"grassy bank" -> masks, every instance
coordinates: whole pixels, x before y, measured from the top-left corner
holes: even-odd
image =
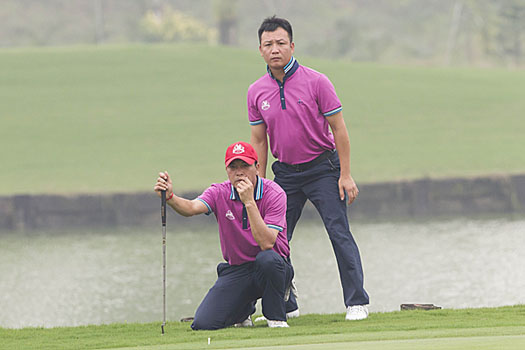
[[[160,323],[140,324],[118,324],[69,328],[29,328],[16,330],[10,329],[0,329],[0,338],[3,350],[20,349],[149,349],[206,349],[249,348],[266,347],[272,349],[282,348],[297,349],[346,349],[350,348],[371,349],[429,348],[438,349],[483,349],[487,348],[508,349],[517,349],[525,347],[525,305],[507,307],[452,310],[412,311],[381,313],[372,313],[367,320],[355,322],[345,322],[343,314],[321,315],[306,315],[289,321],[290,329],[268,329],[264,323],[256,323],[256,327],[240,329],[232,328],[216,331],[190,331],[189,323],[169,322],[164,337],[160,333]]]
[[[0,144],[1,150],[0,195],[24,193],[125,192],[150,190],[157,172],[163,169],[170,170],[180,190],[198,190],[225,177],[222,160],[225,146],[236,140],[250,140],[246,111],[246,88],[266,71],[257,51],[193,45],[167,46],[117,46],[0,50],[0,96]],[[304,58],[297,47],[297,60],[329,75],[342,101],[352,144],[352,172],[358,183],[388,180],[525,171],[525,126],[521,115],[525,107],[525,70],[441,68],[386,66]]]

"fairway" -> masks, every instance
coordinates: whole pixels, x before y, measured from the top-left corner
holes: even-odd
[[[52,193],[94,193],[150,191],[158,171],[168,170],[175,180],[177,191],[200,191],[211,183],[225,180],[223,161],[225,147],[238,140],[249,141],[250,135],[246,107],[246,92],[249,85],[265,73],[265,65],[257,50],[184,44],[20,49],[4,49],[0,51],[0,65],[8,68],[0,70],[0,94],[3,98],[0,108],[0,159],[0,195]],[[333,81],[343,106],[343,114],[350,133],[352,152],[352,174],[358,183],[427,177],[467,176],[500,173],[519,173],[525,171],[525,125],[522,116],[525,105],[525,70],[391,66],[316,59],[302,56],[300,48],[295,48],[298,61],[326,74]]]

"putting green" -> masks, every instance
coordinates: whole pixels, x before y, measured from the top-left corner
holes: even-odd
[[[339,343],[309,344],[284,346],[237,348],[237,350],[252,350],[275,349],[277,348],[287,350],[323,350],[328,349],[332,350],[349,349],[369,350],[376,349],[394,350],[421,349],[446,350],[465,350],[472,349],[481,350],[485,349],[512,350],[525,348],[525,336],[498,336],[488,337],[445,338],[427,339],[395,340],[347,342]]]
[[[327,342],[315,344],[284,345],[253,347],[235,347],[234,342],[228,340],[229,346],[223,341],[214,342],[213,340],[208,344],[173,344],[146,346],[142,347],[110,348],[114,350],[159,350],[182,349],[220,349],[253,350],[279,349],[288,350],[341,350],[345,349],[372,350],[376,349],[387,350],[433,349],[434,350],[490,350],[494,349],[503,350],[525,349],[525,335],[509,335],[507,336],[493,336],[459,337],[420,339],[384,340],[363,341]],[[333,339],[337,341],[337,335]]]
[[[25,349],[32,350],[76,349],[163,350],[173,349],[182,350],[205,349],[245,349],[260,350],[269,349],[302,350],[311,349],[324,350],[357,349],[361,350],[378,349],[394,350],[405,349],[471,350],[476,349],[525,349],[525,304],[495,308],[423,311],[376,313],[371,313],[367,320],[351,323],[344,321],[343,314],[306,315],[290,321],[290,328],[282,329],[270,329],[262,325],[240,329],[232,327],[215,331],[192,331],[187,324],[176,322],[168,322],[165,336],[160,335],[160,323],[134,324],[116,324],[44,329],[40,328],[8,329],[0,328],[0,342],[5,350]]]

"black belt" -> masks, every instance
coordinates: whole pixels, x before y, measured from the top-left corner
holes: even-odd
[[[308,162],[296,164],[292,164],[282,163],[281,161],[281,164],[291,169],[293,169],[297,172],[299,172],[307,170],[317,165],[334,154],[335,154],[336,150],[327,150],[320,155],[314,159]]]

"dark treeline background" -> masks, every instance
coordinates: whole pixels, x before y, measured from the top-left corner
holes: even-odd
[[[307,0],[45,0],[0,0],[0,47],[41,46],[146,42],[205,42],[210,44],[257,48],[256,31],[263,18],[275,14],[289,19],[294,27],[296,45],[302,54],[328,58],[341,58],[368,62],[520,67],[524,66],[525,0]]]

